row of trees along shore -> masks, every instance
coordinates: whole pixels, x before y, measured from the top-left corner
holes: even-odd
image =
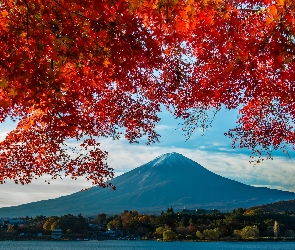
[[[261,208],[249,209],[244,209],[240,208],[227,213],[205,214],[192,214],[181,212],[174,212],[173,208],[169,208],[158,215],[141,214],[136,211],[125,211],[119,215],[108,216],[104,213],[91,217],[84,217],[80,214],[76,216],[70,214],[62,216],[37,216],[34,218],[27,217],[22,219],[23,224],[8,224],[8,220],[3,220],[3,225],[0,231],[0,239],[50,239],[51,232],[55,229],[62,229],[63,233],[62,239],[75,239],[79,238],[98,239],[116,239],[114,238],[128,239],[128,237],[136,237],[139,239],[154,239],[167,241],[178,240],[224,241],[237,240],[250,240],[295,239],[295,214],[291,211],[286,211],[278,213],[271,213]],[[112,231],[112,234],[106,233]]]

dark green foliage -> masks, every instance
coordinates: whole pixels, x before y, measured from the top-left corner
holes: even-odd
[[[55,228],[63,229],[63,232],[67,232],[67,230],[71,230],[69,231],[77,233],[82,233],[86,230],[88,229],[88,225],[86,222],[85,218],[80,214],[78,216],[74,216],[70,214],[62,216],[56,221]]]
[[[170,208],[158,215],[141,214],[136,211],[130,211],[126,210],[119,215],[108,216],[104,214],[100,214],[87,221],[80,213],[77,217],[71,214],[60,216],[52,216],[48,217],[42,216],[37,216],[34,218],[22,218],[26,223],[23,225],[8,225],[8,222],[4,223],[0,231],[0,240],[4,237],[9,237],[22,234],[31,235],[35,235],[40,232],[44,235],[50,236],[52,230],[58,228],[63,230],[64,237],[70,239],[82,235],[88,235],[88,237],[96,237],[96,235],[103,235],[107,228],[121,231],[124,236],[132,236],[146,237],[152,239],[175,240],[207,240],[211,241],[220,240],[254,240],[260,237],[274,237],[274,223],[279,225],[278,237],[287,237],[291,238],[295,237],[295,214],[282,212],[278,213],[272,213],[265,209],[260,207],[246,209],[238,208],[229,213],[205,214],[193,214],[177,212]],[[97,226],[89,226],[90,223]]]

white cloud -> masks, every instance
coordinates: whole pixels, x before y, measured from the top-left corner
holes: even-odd
[[[41,177],[37,180],[34,180],[31,184],[27,185],[14,184],[12,181],[7,181],[7,183],[0,186],[0,201],[1,207],[13,206],[35,201],[51,199],[70,194],[80,191],[91,186],[91,184],[84,179],[86,178],[80,178],[77,180],[73,180],[69,178],[65,178],[62,180],[58,180],[50,181],[49,185],[45,180],[51,178]]]
[[[232,150],[232,149],[225,147],[218,147],[217,150],[222,151],[226,151],[231,152]]]
[[[7,134],[7,132],[0,132],[0,141],[4,140]]]
[[[156,125],[156,129],[157,131],[168,130],[175,130],[175,127],[174,126],[164,125]]]
[[[16,122],[10,121],[9,120],[4,123],[0,123],[0,141],[4,140],[7,134],[15,128],[16,128],[17,124]]]

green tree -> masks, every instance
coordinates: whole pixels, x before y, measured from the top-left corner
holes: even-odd
[[[244,239],[257,239],[259,236],[259,230],[257,226],[248,226],[244,227],[241,231],[241,237]]]
[[[181,227],[187,227],[189,225],[188,220],[188,218],[183,216],[182,216],[179,222],[178,221],[178,226]]]
[[[197,239],[203,239],[203,235],[201,231],[197,230],[199,231],[196,231],[196,235]]]
[[[220,237],[221,233],[219,228],[216,228],[212,229],[207,229],[203,231],[203,236],[205,239],[212,240],[218,240]]]
[[[110,219],[107,224],[107,228],[110,229],[114,228],[117,229],[122,228],[122,223],[121,218],[117,215],[112,216],[114,217],[108,218]]]
[[[175,214],[173,208],[171,207],[172,208],[168,208],[166,212],[162,212],[159,218],[160,221],[162,225],[166,225],[171,228],[175,228],[177,223],[177,219],[178,219],[176,212]]]
[[[63,230],[65,232],[69,229],[70,229],[72,233],[81,233],[88,229],[88,225],[85,219],[81,214],[77,216],[76,216],[69,214],[67,215],[61,216],[56,222],[54,225],[54,228],[59,228]]]
[[[242,238],[241,234],[241,230],[234,230],[232,236],[233,237],[236,239],[240,239],[239,240]]]
[[[165,230],[163,233],[163,240],[166,241],[174,241],[176,238],[176,233],[169,229],[170,230]]]
[[[245,216],[242,209],[233,210],[233,211],[234,212],[225,214],[225,217],[223,221],[224,225],[227,229],[229,233],[229,235],[232,235],[233,231],[237,229],[237,230],[241,229],[245,226],[245,222],[247,218]]]
[[[153,233],[154,237],[158,238],[162,238],[163,237],[163,233],[168,230],[171,230],[171,228],[166,225],[165,226],[157,227],[155,230],[154,235]]]

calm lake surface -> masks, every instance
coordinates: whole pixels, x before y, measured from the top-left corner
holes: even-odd
[[[27,250],[55,250],[59,249],[70,250],[92,250],[96,249],[103,250],[142,250],[216,250],[214,249],[223,250],[271,250],[295,250],[295,242],[167,242],[145,241],[0,241],[0,250],[8,249]]]

